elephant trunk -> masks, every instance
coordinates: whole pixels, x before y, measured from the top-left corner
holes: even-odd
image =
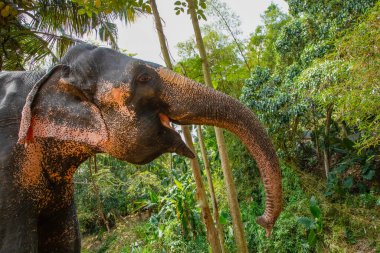
[[[266,229],[268,236],[272,228],[282,209],[282,198],[281,175],[279,167],[279,162],[272,144],[265,130],[250,110],[235,99],[184,77],[164,68],[159,68],[158,72],[164,84],[161,95],[162,100],[168,105],[168,109],[167,113],[170,119],[176,123],[183,124],[188,124],[211,125],[227,129],[235,134],[241,139],[257,162],[266,193],[266,205],[264,214],[257,218],[257,223]]]

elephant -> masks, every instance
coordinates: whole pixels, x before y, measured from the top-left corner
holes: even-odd
[[[182,125],[192,124],[217,126],[230,131],[239,137],[257,162],[265,190],[266,201],[264,214],[257,218],[257,222],[269,232],[272,228],[282,209],[281,172],[275,150],[264,128],[253,113],[237,100],[225,94],[191,80],[157,64],[133,58],[112,49],[85,44],[77,44],[68,50],[59,63],[47,71],[0,72],[0,252],[80,252],[80,236],[74,200],[74,189],[73,176],[78,166],[95,153],[106,153],[121,160],[136,164],[146,164],[164,153],[175,153],[193,159],[194,155],[170,124],[171,122]]]

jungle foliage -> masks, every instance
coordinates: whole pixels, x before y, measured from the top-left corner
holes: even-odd
[[[253,28],[249,38],[242,37],[238,17],[224,4],[215,0],[197,2],[199,20],[208,20],[202,29],[214,87],[242,101],[252,110],[266,127],[281,159],[284,197],[284,209],[270,238],[265,238],[265,231],[256,224],[255,217],[263,213],[265,196],[256,165],[243,146],[232,134],[225,134],[230,161],[237,188],[249,252],[380,252],[380,51],[380,1],[372,0],[287,0],[290,13],[285,13],[272,3],[262,15],[262,25]],[[102,153],[81,165],[75,176],[76,200],[83,241],[83,252],[208,252],[209,248],[195,194],[196,190],[189,163],[186,159],[173,154],[165,155],[146,165],[140,166],[124,163]],[[0,69],[18,70],[41,66],[41,60],[52,54],[52,61],[60,56],[75,39],[67,34],[80,38],[93,29],[98,31],[100,38],[116,46],[116,28],[111,22],[116,18],[133,21],[136,14],[152,12],[147,1],[81,0],[61,1],[18,1],[0,0]],[[202,127],[217,198],[219,202],[220,220],[225,232],[225,246],[228,252],[236,252],[236,248],[215,135],[211,127]],[[195,38],[177,44],[179,58],[174,67],[177,72],[204,84],[201,58],[197,54]],[[186,1],[173,1],[173,12],[186,13]],[[199,138],[194,134],[193,138],[199,158]]]
[[[379,3],[375,1],[289,1],[289,14],[284,13],[275,5],[271,4],[262,16],[263,24],[255,29],[249,38],[243,39],[239,30],[239,23],[222,3],[210,1],[205,11],[206,18],[215,16],[216,22],[209,22],[202,28],[204,41],[210,65],[214,88],[240,99],[254,111],[267,128],[282,160],[285,207],[270,239],[265,238],[264,232],[255,222],[253,217],[263,212],[264,196],[255,164],[242,145],[234,136],[227,134],[226,138],[230,159],[238,189],[241,209],[249,250],[261,252],[379,251],[379,132],[380,93],[378,68],[379,62]],[[148,195],[146,203],[154,204],[155,210],[148,220],[133,223],[134,235],[141,239],[137,244],[118,242],[118,237],[129,233],[123,225],[106,238],[116,237],[109,245],[109,251],[136,252],[169,251],[204,252],[208,251],[205,233],[193,195],[195,191],[186,162],[172,156],[170,186],[164,186],[161,195]],[[224,227],[226,249],[230,252],[236,251],[220,166],[219,156],[214,134],[211,128],[205,127],[204,131],[216,192],[220,207],[220,220]],[[195,38],[178,44],[180,60],[175,65],[176,71],[200,82],[204,82],[200,58],[197,53]],[[222,21],[218,13],[227,13]],[[194,141],[198,146],[198,139],[194,135]]]

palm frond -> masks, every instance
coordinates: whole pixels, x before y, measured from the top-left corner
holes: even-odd
[[[104,22],[99,29],[99,36],[102,41],[111,41],[111,47],[114,49],[118,49],[117,42],[117,26],[113,23],[108,22]]]
[[[12,69],[23,69],[33,65],[48,56],[54,61],[61,57],[71,45],[78,41],[79,38],[92,33],[98,34],[100,39],[109,44],[112,48],[117,49],[117,28],[113,21],[118,18],[126,22],[133,22],[137,16],[139,16],[144,12],[139,8],[131,4],[135,1],[125,0],[115,2],[111,13],[107,14],[100,12],[91,16],[78,14],[81,7],[70,0],[36,0],[32,1],[15,1],[15,5],[19,14],[0,27],[0,62],[3,68]]]

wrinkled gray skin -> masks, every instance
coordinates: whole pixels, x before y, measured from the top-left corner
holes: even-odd
[[[264,130],[251,112],[237,101],[221,93],[194,82],[158,65],[131,58],[112,50],[88,45],[78,45],[73,47],[56,67],[47,72],[0,72],[0,252],[80,252],[80,238],[73,196],[73,184],[72,177],[77,167],[90,156],[96,153],[103,152],[132,163],[143,164],[151,161],[163,153],[174,152],[192,158],[193,154],[183,142],[178,134],[169,127],[169,120],[179,124],[202,124],[219,126],[234,132],[245,144],[258,163],[265,188],[267,198],[265,212],[257,221],[269,232],[280,213],[282,204],[281,181],[278,161],[271,143]]]

